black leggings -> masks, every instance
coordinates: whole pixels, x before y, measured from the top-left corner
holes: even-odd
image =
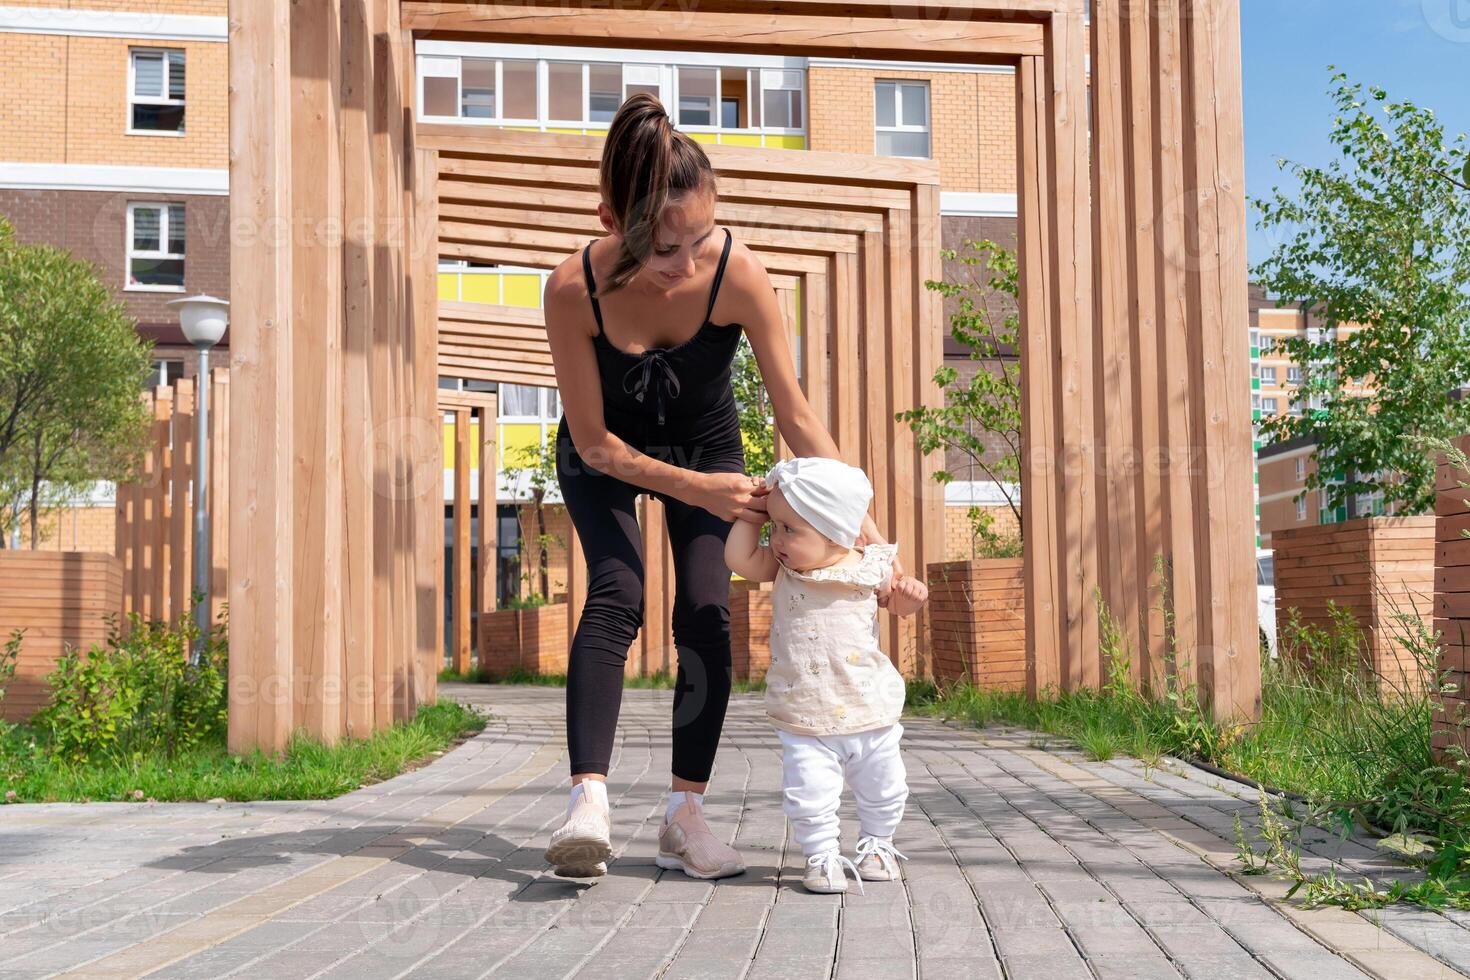
[[[572,446],[564,422],[558,431],[557,454],[560,490],[582,545],[587,565],[587,596],[570,648],[566,708],[571,773],[607,773],[619,713],[627,656],[644,618],[644,570],[642,540],[635,509],[636,495],[649,491],[588,467]],[[672,631],[678,658],[672,722],[672,775],[695,782],[709,780],[731,689],[729,605],[730,572],[724,558],[725,541],[732,525],[704,509],[658,494],[664,504],[675,573]],[[720,453],[697,452],[692,468],[705,472],[744,472],[743,452],[738,441]]]

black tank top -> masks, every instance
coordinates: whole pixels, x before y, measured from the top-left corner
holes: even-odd
[[[599,330],[594,339],[603,394],[605,425],[622,438],[644,438],[661,431],[663,438],[729,431],[728,423],[738,415],[731,385],[732,363],[743,327],[739,324],[717,326],[710,320],[731,247],[732,239],[729,228],[712,284],[703,321],[693,338],[671,347],[650,349],[636,354],[621,350],[607,340],[587,245],[582,257],[589,294]]]

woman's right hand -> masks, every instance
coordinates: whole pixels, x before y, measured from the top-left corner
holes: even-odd
[[[762,525],[767,519],[765,497],[769,492],[762,477],[738,473],[710,473],[700,475],[689,502],[705,509],[723,520],[732,521],[739,519]]]

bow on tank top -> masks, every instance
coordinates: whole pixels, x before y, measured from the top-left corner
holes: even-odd
[[[657,427],[663,438],[693,437],[728,428],[724,423],[739,418],[731,383],[732,364],[742,330],[738,323],[720,327],[710,320],[733,240],[727,227],[724,246],[713,280],[702,325],[689,340],[671,347],[649,349],[635,354],[616,348],[607,338],[589,255],[591,242],[583,251],[584,271],[599,331],[594,340],[603,392],[605,422],[610,430],[625,439],[649,439]]]

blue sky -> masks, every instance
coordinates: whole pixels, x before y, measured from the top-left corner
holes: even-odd
[[[1247,192],[1253,197],[1265,197],[1275,184],[1286,186],[1289,178],[1275,167],[1278,156],[1320,166],[1336,155],[1328,139],[1332,118],[1328,95],[1329,65],[1337,65],[1355,81],[1383,86],[1394,100],[1407,100],[1432,109],[1445,125],[1447,138],[1470,129],[1470,0],[1242,0],[1242,24]],[[1253,208],[1249,216],[1249,257],[1253,266],[1270,254],[1271,240],[1257,228],[1258,217]]]

